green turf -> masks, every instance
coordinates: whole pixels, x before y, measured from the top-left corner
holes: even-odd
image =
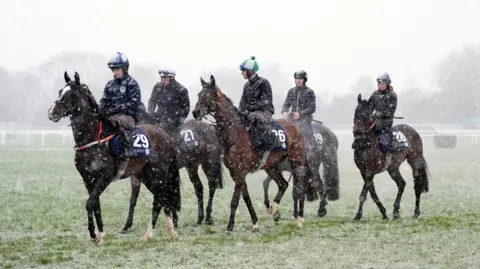
[[[130,191],[129,180],[114,182],[101,197],[103,218],[107,234],[106,242],[98,247],[89,240],[85,207],[86,191],[73,163],[73,151],[18,150],[0,149],[0,195],[2,203],[0,210],[0,266],[7,268],[27,268],[34,267],[59,268],[235,268],[478,268],[480,263],[480,215],[479,174],[480,146],[471,143],[470,138],[463,138],[455,149],[435,149],[431,139],[425,139],[425,150],[431,173],[430,192],[422,196],[421,218],[413,221],[414,197],[411,171],[406,162],[401,169],[407,184],[401,206],[402,219],[395,221],[381,221],[379,210],[369,197],[365,204],[364,219],[358,223],[351,222],[358,205],[358,197],[363,181],[353,163],[349,140],[342,140],[340,149],[341,197],[339,201],[329,203],[327,216],[322,219],[315,216],[318,203],[307,203],[304,229],[295,231],[292,215],[291,186],[280,205],[282,218],[277,226],[263,208],[262,180],[265,175],[262,171],[248,177],[249,190],[260,221],[260,233],[252,233],[250,217],[243,201],[239,205],[234,234],[225,234],[233,183],[226,172],[226,189],[217,191],[214,206],[215,225],[196,227],[196,200],[186,172],[182,170],[183,207],[180,216],[179,242],[170,242],[166,230],[164,219],[160,219],[153,239],[148,242],[141,241],[151,214],[151,195],[143,186],[138,203],[132,233],[125,235],[119,234],[126,218]],[[397,186],[386,173],[376,177],[375,182],[378,195],[391,216]],[[272,182],[270,193],[271,200],[277,188]]]

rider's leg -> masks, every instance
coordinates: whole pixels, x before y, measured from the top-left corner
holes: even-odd
[[[133,141],[131,135],[126,132],[135,129],[135,122],[134,118],[130,116],[123,113],[119,113],[110,117],[110,121],[111,120],[116,123],[116,131],[119,137],[119,139],[124,149],[124,153],[125,157],[133,157],[136,155],[133,146]]]

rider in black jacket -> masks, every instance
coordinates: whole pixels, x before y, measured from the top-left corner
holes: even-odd
[[[313,114],[316,110],[316,97],[314,91],[305,85],[308,79],[308,74],[303,70],[299,70],[294,73],[294,75],[296,86],[289,90],[282,108],[282,113],[285,118],[289,118],[291,112],[293,114],[293,118],[296,122],[298,127],[308,142],[308,146],[309,152],[314,152],[317,148],[317,142],[314,136],[311,124],[313,118]]]
[[[176,74],[175,71],[166,69],[167,70],[160,70],[159,73],[161,78],[161,82],[155,85],[148,103],[148,113],[152,115],[160,126],[171,135],[172,135],[177,128],[183,124],[190,111],[190,104],[188,90],[175,79]]]

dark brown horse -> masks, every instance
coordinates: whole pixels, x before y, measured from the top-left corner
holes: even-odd
[[[386,153],[383,153],[380,148],[380,136],[373,130],[377,121],[372,121],[371,116],[373,112],[373,106],[366,100],[362,100],[360,93],[358,96],[358,104],[355,110],[353,131],[354,137],[354,142],[352,146],[354,149],[354,160],[364,180],[364,184],[359,198],[360,202],[357,214],[354,219],[359,221],[362,217],[363,205],[366,199],[368,191],[381,212],[383,219],[388,219],[385,208],[380,201],[376,193],[373,181],[374,176],[386,170],[397,185],[398,191],[394,204],[393,214],[393,218],[396,219],[400,217],[400,205],[401,199],[406,183],[399,171],[400,166],[406,159],[412,170],[414,181],[414,187],[416,198],[414,214],[414,218],[420,217],[420,197],[423,192],[427,193],[429,189],[428,170],[427,164],[423,154],[423,143],[419,134],[415,129],[408,125],[403,124],[399,125],[394,125],[391,130],[394,135],[394,139],[393,143],[395,151],[391,156],[391,162],[387,162]]]
[[[325,216],[327,212],[326,207],[327,203],[326,199],[334,201],[339,199],[339,174],[337,153],[338,147],[338,140],[335,134],[327,127],[323,124],[315,121],[312,124],[314,135],[318,144],[316,151],[309,155],[307,154],[308,165],[311,169],[306,172],[306,193],[307,201],[315,201],[320,197],[321,199],[317,213],[319,217]],[[263,183],[264,191],[264,198],[266,203],[269,200],[268,193],[269,184],[273,178],[267,176]],[[294,199],[294,204],[293,217],[297,219],[298,213],[298,204],[296,199]],[[320,165],[323,165],[323,174],[326,185],[325,187],[319,172]],[[291,173],[292,169],[287,165],[282,167],[282,171],[287,171]],[[279,218],[281,214],[277,213],[277,218]],[[309,141],[305,139],[305,144]]]
[[[272,215],[276,216],[277,206],[289,185],[282,175],[280,167],[281,162],[287,160],[291,166],[293,171],[295,195],[299,200],[299,212],[297,220],[298,229],[303,225],[304,197],[304,171],[306,163],[304,138],[294,124],[284,120],[277,120],[283,130],[281,136],[285,132],[287,140],[288,150],[280,151],[272,151],[263,166],[260,162],[262,155],[252,148],[251,135],[231,100],[222,93],[215,83],[215,78],[211,75],[209,84],[201,79],[202,89],[198,95],[199,99],[193,112],[195,118],[200,119],[209,114],[213,114],[216,121],[215,127],[217,136],[225,152],[224,163],[229,170],[231,176],[235,183],[234,191],[231,202],[231,211],[228,225],[226,230],[230,233],[234,228],[236,211],[241,193],[248,208],[252,221],[254,231],[258,230],[258,219],[250,198],[245,178],[248,173],[263,169],[273,178],[279,187],[277,194],[271,206],[268,201],[266,207],[271,209]],[[276,132],[280,138],[280,129]],[[283,136],[279,141],[285,141]]]
[[[209,196],[207,205],[205,222],[209,225],[213,225],[213,220],[212,216],[214,195],[217,188],[223,189],[222,162],[221,157],[222,153],[222,149],[216,136],[214,128],[210,124],[192,119],[184,123],[179,129],[175,138],[177,152],[177,169],[185,167],[189,175],[189,177],[194,187],[198,205],[198,215],[197,224],[200,225],[204,219],[203,185],[198,174],[199,164],[204,172],[208,179],[209,191]],[[135,177],[131,177],[131,185],[132,189],[128,217],[125,226],[121,233],[127,233],[132,226],[133,222],[134,211],[141,186],[141,182]],[[176,217],[174,214],[174,222],[177,228]]]
[[[176,159],[174,143],[167,133],[153,125],[141,125],[136,129],[134,147],[139,147],[144,156],[126,159],[114,153],[119,149],[118,140],[115,136],[113,123],[104,116],[98,113],[98,105],[88,87],[80,82],[80,76],[76,72],[73,82],[65,71],[64,75],[66,84],[59,92],[58,98],[48,112],[48,116],[51,121],[57,122],[64,117],[69,116],[76,146],[75,165],[83,180],[89,194],[86,204],[88,219],[88,228],[91,238],[98,243],[103,242],[105,235],[101,213],[100,196],[110,183],[116,180],[126,178],[134,175],[140,179],[152,193],[154,197],[152,213],[152,218],[144,237],[145,241],[151,237],[161,209],[163,206],[166,219],[168,231],[172,239],[177,239],[178,235],[174,228],[172,218],[172,212],[180,210],[181,203],[179,174],[176,168]],[[99,232],[95,234],[94,214]]]

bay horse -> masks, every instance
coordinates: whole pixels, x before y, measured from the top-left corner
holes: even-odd
[[[390,162],[386,161],[387,153],[382,152],[380,147],[380,135],[374,131],[376,120],[372,121],[371,116],[374,109],[371,103],[367,100],[363,100],[360,93],[357,98],[358,104],[354,113],[354,124],[353,128],[354,142],[352,146],[354,150],[354,161],[362,176],[364,181],[363,187],[359,197],[359,208],[354,220],[360,220],[362,217],[363,205],[366,199],[368,190],[372,198],[380,210],[383,219],[388,219],[385,208],[380,201],[376,193],[373,181],[374,176],[386,170],[397,185],[398,191],[393,207],[393,218],[397,220],[400,216],[400,204],[406,183],[399,171],[400,166],[406,159],[412,170],[414,181],[414,187],[416,199],[415,208],[413,217],[417,219],[420,215],[420,200],[421,194],[429,192],[429,174],[427,164],[423,154],[423,142],[418,132],[410,126],[405,124],[394,125],[391,130],[394,136],[392,143],[394,148]]]
[[[253,231],[258,231],[258,219],[249,194],[245,178],[248,173],[263,169],[273,178],[279,187],[272,204],[267,200],[265,206],[271,210],[272,216],[276,215],[277,207],[288,186],[288,182],[283,178],[280,168],[281,161],[288,160],[293,170],[295,196],[299,199],[299,213],[297,218],[296,227],[301,228],[304,221],[303,216],[305,195],[304,190],[304,171],[306,164],[306,152],[303,137],[294,124],[282,119],[272,123],[277,138],[276,145],[280,141],[284,147],[289,146],[286,150],[271,151],[267,159],[260,163],[262,155],[252,148],[251,134],[237,109],[229,98],[217,87],[214,76],[212,74],[208,83],[201,78],[202,89],[198,95],[198,101],[192,114],[196,120],[201,119],[211,113],[216,122],[215,128],[217,136],[224,151],[224,164],[228,169],[235,184],[230,206],[231,211],[226,231],[228,233],[234,230],[235,216],[241,194],[250,214],[253,226]],[[277,122],[278,126],[273,125]]]
[[[168,232],[172,240],[178,239],[178,234],[173,227],[172,212],[181,210],[180,183],[179,173],[176,167],[176,159],[174,143],[165,131],[156,126],[149,124],[140,125],[135,130],[135,141],[133,145],[139,157],[125,158],[118,152],[121,147],[114,131],[116,126],[106,117],[99,113],[99,107],[87,85],[80,82],[80,77],[76,71],[73,82],[65,71],[64,76],[66,85],[59,91],[57,99],[48,111],[48,117],[52,122],[56,122],[65,117],[70,118],[75,144],[75,165],[85,184],[89,197],[86,202],[86,207],[88,219],[88,228],[90,236],[95,243],[103,243],[105,236],[104,227],[101,214],[100,196],[110,183],[134,175],[140,179],[152,193],[154,197],[152,212],[152,218],[143,239],[147,240],[152,236],[161,208],[164,208]],[[95,232],[94,215],[98,228],[98,233]]]
[[[307,201],[315,201],[320,197],[321,199],[317,213],[317,216],[324,217],[327,213],[326,207],[327,203],[327,199],[331,201],[335,201],[339,199],[339,173],[337,152],[338,150],[338,139],[331,129],[317,121],[313,121],[312,126],[317,145],[316,151],[306,157],[310,168],[306,173],[306,195]],[[271,176],[267,176],[263,183],[265,201],[269,201],[268,194],[269,185],[272,180]],[[297,219],[298,213],[298,209],[297,200],[294,198],[293,213],[293,217]],[[325,182],[325,187],[320,175],[319,170],[321,165],[323,165],[323,174]],[[282,171],[293,172],[288,164],[282,167]],[[293,121],[293,117],[289,117],[289,120]],[[280,218],[280,214],[277,213],[277,218]],[[308,143],[307,138],[304,143]]]
[[[198,212],[197,225],[201,225],[204,219],[206,224],[213,225],[212,210],[213,212],[213,199],[217,188],[223,190],[223,183],[222,162],[221,157],[222,153],[222,149],[216,136],[214,128],[210,124],[192,119],[187,121],[181,126],[175,136],[177,159],[177,168],[180,169],[185,167],[189,175],[190,180],[194,187],[197,198]],[[131,229],[133,222],[134,211],[141,187],[141,183],[138,178],[131,176],[131,195],[128,215],[126,223],[121,233],[126,233]],[[208,180],[209,190],[208,202],[206,209],[206,219],[204,215],[203,185],[198,174],[200,164]],[[178,227],[175,215],[174,216],[174,227]]]

